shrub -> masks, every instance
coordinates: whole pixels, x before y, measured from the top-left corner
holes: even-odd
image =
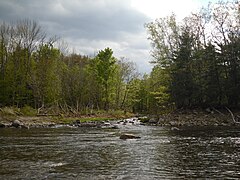
[[[21,108],[21,113],[26,116],[33,116],[37,115],[37,110],[29,106],[23,106],[25,107]]]

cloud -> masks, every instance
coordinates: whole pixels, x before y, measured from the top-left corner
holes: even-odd
[[[2,21],[11,22],[21,19],[31,19],[35,20],[46,29],[47,33],[51,35],[56,35],[61,37],[66,40],[71,47],[74,47],[75,51],[86,54],[92,54],[97,51],[106,47],[111,47],[117,56],[131,56],[131,60],[135,61],[135,57],[133,54],[133,50],[139,51],[149,49],[147,40],[143,33],[145,31],[143,25],[150,20],[148,17],[141,12],[133,8],[128,0],[75,0],[43,0],[39,1],[35,0],[13,0],[9,1],[0,1],[0,16]],[[147,60],[142,60],[146,65],[148,64]],[[144,72],[146,70],[142,69],[140,70]]]
[[[60,37],[67,41],[70,47],[74,48],[76,53],[82,53],[86,55],[91,55],[102,49],[109,47],[113,49],[114,53],[117,57],[123,56],[137,63],[141,72],[150,72],[151,67],[149,63],[150,57],[149,53],[150,47],[144,27],[145,23],[152,21],[151,13],[164,12],[164,14],[156,14],[156,16],[167,15],[167,12],[171,13],[170,10],[177,11],[181,3],[183,2],[170,0],[168,1],[142,0],[74,0],[2,0],[0,3],[0,21],[13,22],[20,19],[31,19],[36,21],[46,30],[48,35],[55,35]],[[197,0],[186,0],[190,2]],[[187,11],[183,9],[180,11]],[[193,7],[192,4],[189,8]]]
[[[138,9],[142,12],[154,19],[160,17],[168,16],[169,15],[173,12],[181,19],[185,17],[192,11],[194,11],[198,9],[201,5],[200,1],[198,0],[183,0],[185,1],[173,0],[162,1],[156,0],[147,0],[149,1],[143,0],[132,0],[132,6]]]

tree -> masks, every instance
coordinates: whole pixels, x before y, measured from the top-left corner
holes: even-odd
[[[8,49],[10,38],[10,26],[4,23],[0,25],[0,103],[1,101],[0,106],[3,105],[8,105],[9,103],[9,99],[10,95],[9,92],[10,92],[8,84],[9,84],[6,79],[6,70],[9,58]]]
[[[115,70],[115,66],[116,60],[113,56],[113,52],[112,49],[108,48],[104,48],[106,49],[99,51],[95,59],[96,67],[96,73],[98,81],[103,87],[103,91],[104,95],[103,94],[104,102],[104,109],[107,110],[109,109],[109,103],[110,89],[110,85],[111,79],[113,76]]]
[[[169,72],[165,69],[161,67],[157,66],[155,66],[152,70],[152,71],[148,80],[150,85],[149,90],[149,112],[155,114],[163,113],[167,111],[172,105],[172,103],[170,95],[170,83],[171,81]]]
[[[193,52],[192,48],[193,44],[193,39],[188,29],[184,29],[182,35],[181,34],[179,38],[180,40],[179,48],[180,47],[175,53],[174,62],[171,67],[172,82],[171,88],[172,98],[173,98],[175,102],[177,107],[184,107],[191,106],[192,104],[192,97],[195,84],[194,85],[191,69],[193,56]]]
[[[117,61],[117,67],[115,72],[116,76],[116,86],[115,84],[116,90],[116,107],[122,109],[122,110],[128,108],[126,107],[126,103],[128,96],[130,83],[133,79],[138,77],[138,73],[136,69],[136,64],[135,64],[132,62],[128,61],[124,58],[119,58],[121,59]]]
[[[88,78],[88,75],[87,68],[91,60],[89,57],[76,54],[72,54],[64,57],[64,63],[62,66],[61,78],[62,88],[62,103],[67,105],[68,107],[70,106],[75,112],[79,112],[82,111],[88,107],[94,105],[92,101],[93,98],[94,100],[94,95],[92,95],[92,92],[96,89],[92,86],[88,86],[91,82],[93,85],[92,79]]]
[[[37,107],[46,106],[44,105],[50,104],[57,103],[59,99],[59,97],[61,93],[61,85],[60,78],[58,70],[58,66],[59,62],[60,54],[59,50],[52,47],[51,45],[46,44],[41,46],[40,46],[38,50],[33,54],[34,64],[34,74],[32,77],[32,86],[34,90],[35,100],[36,104],[37,102]]]
[[[31,58],[32,54],[38,47],[38,45],[44,42],[45,38],[45,34],[41,29],[41,28],[36,22],[28,20],[21,20],[14,24],[1,23],[0,30],[1,35],[0,39],[1,45],[0,55],[1,61],[1,69],[0,88],[2,92],[0,98],[4,105],[13,105],[22,106],[26,104],[33,105],[33,94],[31,84],[31,79],[33,72],[33,62]]]
[[[147,29],[149,35],[148,38],[151,42],[153,49],[151,53],[154,58],[154,62],[153,60],[152,63],[155,63],[162,67],[168,67],[171,65],[173,57],[174,57],[174,52],[178,49],[179,45],[179,27],[176,21],[176,17],[173,13],[171,16],[165,18],[161,18],[157,19],[153,22],[146,24],[145,26]]]
[[[173,16],[159,19],[154,22],[147,24],[147,28],[151,42],[153,46],[153,54],[155,65],[162,68],[162,70],[169,74],[171,78],[170,95],[178,108],[183,107],[190,108],[188,107],[223,106],[239,107],[239,102],[240,78],[239,80],[240,71],[239,58],[240,60],[239,48],[240,40],[239,42],[240,23],[239,18],[240,14],[239,9],[239,3],[231,2],[222,2],[213,4],[209,4],[207,8],[203,8],[198,12],[187,17],[181,22],[177,23]],[[154,96],[159,93],[153,93]]]

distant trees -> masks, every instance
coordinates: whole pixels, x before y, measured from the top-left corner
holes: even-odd
[[[220,107],[224,106],[238,108],[240,103],[240,23],[239,19],[240,15],[238,3],[230,2],[220,2],[209,6],[187,17],[182,22],[177,22],[175,15],[159,19],[145,25],[153,48],[151,53],[154,58],[153,62],[155,65],[151,73],[140,77],[136,70],[136,65],[123,58],[118,59],[113,56],[113,49],[107,48],[99,51],[97,55],[92,58],[75,54],[66,54],[55,47],[55,38],[48,38],[37,23],[27,20],[19,21],[15,24],[1,23],[0,28],[0,106],[31,106],[35,108],[46,107],[56,107],[64,111],[69,111],[75,113],[90,113],[94,110],[121,110],[142,113],[163,113],[175,108],[214,107]]]
[[[189,107],[222,106],[239,107],[240,78],[240,56],[239,51],[240,43],[239,4],[234,2],[220,2],[215,4],[211,4],[206,8],[201,9],[198,13],[194,13],[190,16],[185,18],[182,22],[177,22],[174,15],[166,18],[161,18],[153,22],[146,25],[153,48],[152,54],[155,60],[154,62],[158,68],[158,71],[162,71],[169,75],[170,79],[166,88],[171,100],[178,108],[182,107],[189,108]],[[166,77],[162,76],[159,81]]]
[[[59,69],[60,63],[60,55],[61,55],[59,50],[54,48],[51,45],[47,44],[43,44],[45,45],[40,45],[36,51],[32,54],[33,68],[32,72],[30,76],[31,80],[31,88],[33,94],[35,98],[35,106],[39,107],[49,104],[59,102],[60,98],[61,90],[61,82]]]
[[[11,25],[4,23],[0,25],[0,65],[1,72],[0,83],[0,101],[2,105],[22,105],[26,103],[31,105],[33,98],[31,82],[31,77],[33,69],[33,62],[31,58],[33,51],[37,49],[39,45],[45,42],[46,38],[45,34],[37,24],[33,21],[25,20],[16,22],[18,23]]]
[[[47,36],[36,22],[28,20],[23,20],[13,24],[2,23],[0,26],[0,106],[15,106],[20,107],[27,106],[31,106],[35,108],[51,107],[55,107],[66,112],[69,111],[76,114],[81,113],[90,113],[94,110],[132,110],[133,103],[131,94],[136,93],[130,89],[131,82],[138,78],[137,72],[133,63],[127,61],[123,58],[119,60],[114,57],[112,49],[108,48],[99,51],[95,57],[91,58],[75,54],[65,54],[54,46],[56,38],[47,38]]]

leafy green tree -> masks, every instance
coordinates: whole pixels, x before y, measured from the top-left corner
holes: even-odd
[[[126,107],[126,102],[128,98],[130,82],[134,79],[138,77],[138,73],[136,69],[136,64],[135,64],[132,62],[128,61],[124,58],[121,58],[121,59],[117,61],[117,64],[115,72],[116,78],[115,76],[116,82],[115,80],[116,86],[115,84],[116,96],[115,100],[116,104],[115,107],[118,109],[126,110],[127,106]]]
[[[155,59],[151,62],[157,65],[163,67],[169,67],[171,64],[174,57],[174,53],[179,47],[179,36],[180,28],[176,21],[176,17],[173,13],[172,15],[164,18],[160,18],[155,20],[155,22],[152,22],[145,25],[149,35],[148,38],[151,42],[153,49],[151,53],[151,54],[154,58]]]
[[[82,111],[89,106],[94,105],[88,101],[91,96],[92,99],[91,93],[94,89],[93,87],[89,87],[88,85],[91,81],[91,79],[87,79],[88,75],[86,71],[90,60],[87,56],[83,56],[75,54],[71,54],[70,56],[66,56],[64,59],[64,63],[62,66],[61,78],[62,94],[62,100],[64,104],[67,104],[67,106],[72,108],[72,111],[78,112]]]
[[[95,59],[96,67],[96,73],[98,81],[103,87],[104,109],[106,110],[110,109],[109,108],[110,88],[111,84],[110,83],[112,79],[115,70],[115,66],[116,60],[113,56],[113,52],[112,49],[108,48],[104,48],[106,49],[99,51]]]
[[[22,106],[25,104],[31,103],[31,99],[32,91],[29,82],[29,74],[27,70],[26,62],[27,58],[27,50],[22,48],[18,46],[15,50],[11,55],[7,64],[6,65],[6,72],[5,82],[7,82],[7,86],[8,86],[6,94],[8,95],[9,102],[6,104],[11,105]]]
[[[166,112],[172,105],[170,94],[170,81],[171,83],[170,75],[167,70],[162,68],[163,67],[156,66],[153,68],[148,81],[150,82],[149,95],[149,112],[152,113],[157,114]]]
[[[239,8],[238,3],[232,2],[224,2],[222,1],[214,4],[210,4],[207,8],[203,8],[198,12],[187,17],[181,22],[177,23],[173,16],[159,19],[146,25],[153,48],[153,55],[156,66],[164,68],[162,70],[170,75],[171,79],[170,92],[171,99],[175,102],[176,107],[187,107],[185,108],[200,106],[204,107],[209,106],[224,106],[239,107],[239,93],[240,88],[239,77],[240,73],[239,62],[239,29],[240,25],[239,16]],[[151,94],[157,96],[157,92]]]
[[[35,74],[32,78],[32,85],[34,88],[34,92],[36,100],[37,105],[38,107],[56,103],[58,102],[60,97],[59,97],[61,93],[61,84],[58,69],[60,54],[59,50],[52,47],[51,45],[46,44],[41,46],[40,46],[38,50],[34,53],[33,57],[35,64],[34,70]]]

